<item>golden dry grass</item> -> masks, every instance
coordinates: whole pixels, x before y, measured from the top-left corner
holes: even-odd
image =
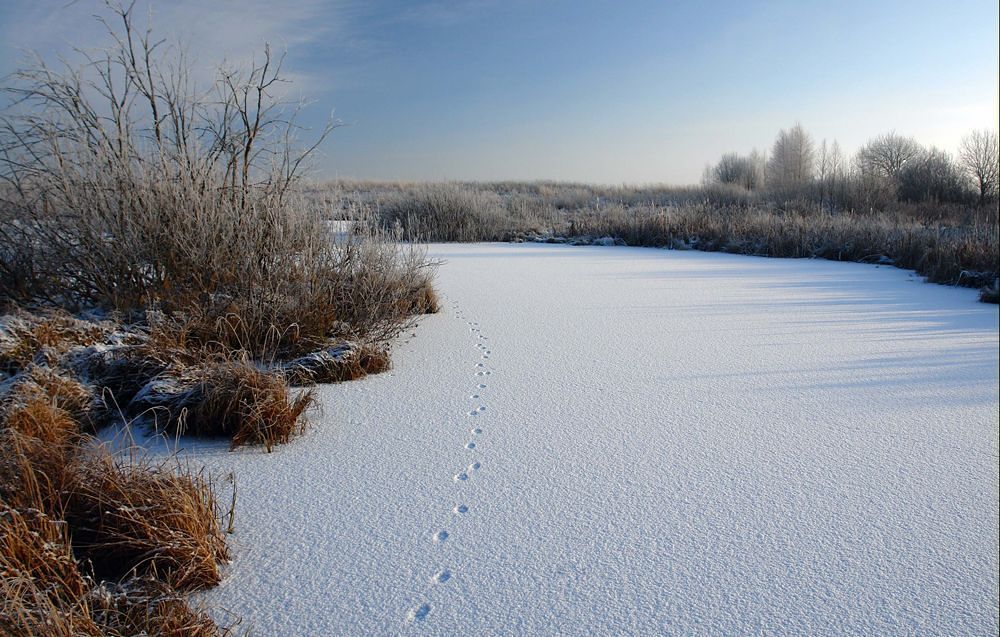
[[[139,635],[182,637],[216,637],[229,633],[216,625],[203,611],[190,607],[185,597],[163,582],[150,578],[132,578],[119,583],[98,583],[85,573],[74,555],[66,524],[34,509],[25,511],[4,507],[0,511],[0,637],[121,637]]]
[[[98,637],[105,634],[93,619],[88,596],[94,585],[81,574],[72,552],[66,524],[36,510],[20,510],[4,507],[0,515],[0,635],[21,637],[30,635],[62,637],[82,635]]]
[[[138,405],[151,404],[150,414],[159,427],[173,435],[190,435],[198,437],[221,437],[230,438],[232,449],[243,445],[263,445],[268,452],[277,444],[285,443],[304,429],[303,413],[313,400],[311,392],[293,392],[280,372],[259,369],[244,357],[229,358],[218,356],[189,367],[177,367],[167,370],[157,381],[167,389],[150,395],[149,402],[139,401]]]
[[[114,459],[104,451],[91,452],[80,464],[66,510],[66,519],[73,530],[74,550],[79,557],[90,560],[96,573],[103,578],[116,580],[130,573],[152,574],[178,590],[193,590],[212,586],[220,580],[218,564],[229,559],[225,541],[217,516],[217,507],[211,484],[199,475],[176,471],[163,466],[130,463]]]
[[[62,405],[70,406],[90,395],[70,378],[31,367],[14,381],[0,405],[0,596],[0,635],[112,635],[142,635],[211,636],[225,634],[204,612],[191,608],[182,592],[213,585],[219,581],[219,563],[229,559],[211,485],[205,478],[170,467],[116,459],[81,431],[81,426]]]

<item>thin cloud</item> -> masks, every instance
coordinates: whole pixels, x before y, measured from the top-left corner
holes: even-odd
[[[164,2],[141,0],[135,6],[135,22],[142,27],[151,23],[155,34],[186,49],[194,65],[195,78],[201,81],[212,76],[216,65],[224,60],[231,64],[244,64],[261,53],[266,42],[278,51],[288,49],[287,74],[322,91],[330,78],[308,72],[308,47],[319,41],[344,43],[348,46],[362,46],[361,39],[347,36],[355,30],[352,21],[359,3],[340,0],[299,0],[290,6],[267,0],[221,0],[211,3],[195,0]],[[6,74],[16,68],[25,50],[35,51],[49,62],[61,57],[74,58],[73,49],[98,50],[108,43],[107,31],[96,16],[114,20],[102,1],[81,1],[63,5],[54,9],[29,0],[8,0],[1,9],[3,44],[0,54],[0,73]]]

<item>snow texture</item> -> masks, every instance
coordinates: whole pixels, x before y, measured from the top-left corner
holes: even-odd
[[[271,453],[188,443],[190,456],[219,474],[235,470],[239,492],[233,560],[221,585],[202,596],[209,605],[238,615],[259,635],[670,635],[677,634],[996,635],[998,617],[998,307],[977,303],[975,291],[922,283],[913,273],[870,265],[613,247],[526,244],[432,246],[431,255],[446,260],[437,277],[445,308],[400,339],[391,373],[317,389],[322,408],[305,436]]]

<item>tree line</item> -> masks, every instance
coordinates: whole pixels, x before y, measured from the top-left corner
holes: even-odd
[[[705,183],[728,184],[750,191],[766,193],[783,199],[802,198],[811,199],[831,208],[850,209],[881,209],[896,202],[917,203],[927,202],[985,206],[997,204],[1000,161],[997,132],[993,130],[974,130],[962,139],[957,156],[932,146],[925,147],[912,138],[892,131],[868,140],[851,158],[845,154],[836,140],[828,144],[825,138],[818,146],[800,124],[779,132],[768,154],[753,149],[749,154],[725,153],[714,166],[706,168]]]

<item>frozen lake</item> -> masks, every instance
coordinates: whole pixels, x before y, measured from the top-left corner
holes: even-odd
[[[307,434],[271,454],[207,445],[192,452],[215,472],[236,471],[239,490],[233,561],[222,584],[203,596],[208,605],[234,612],[259,635],[935,634],[996,635],[998,618],[998,307],[977,303],[975,291],[925,284],[909,272],[868,265],[645,249],[524,244],[431,245],[431,255],[445,260],[437,276],[444,309],[407,333],[394,351],[394,371],[365,380],[317,389],[320,405]]]

